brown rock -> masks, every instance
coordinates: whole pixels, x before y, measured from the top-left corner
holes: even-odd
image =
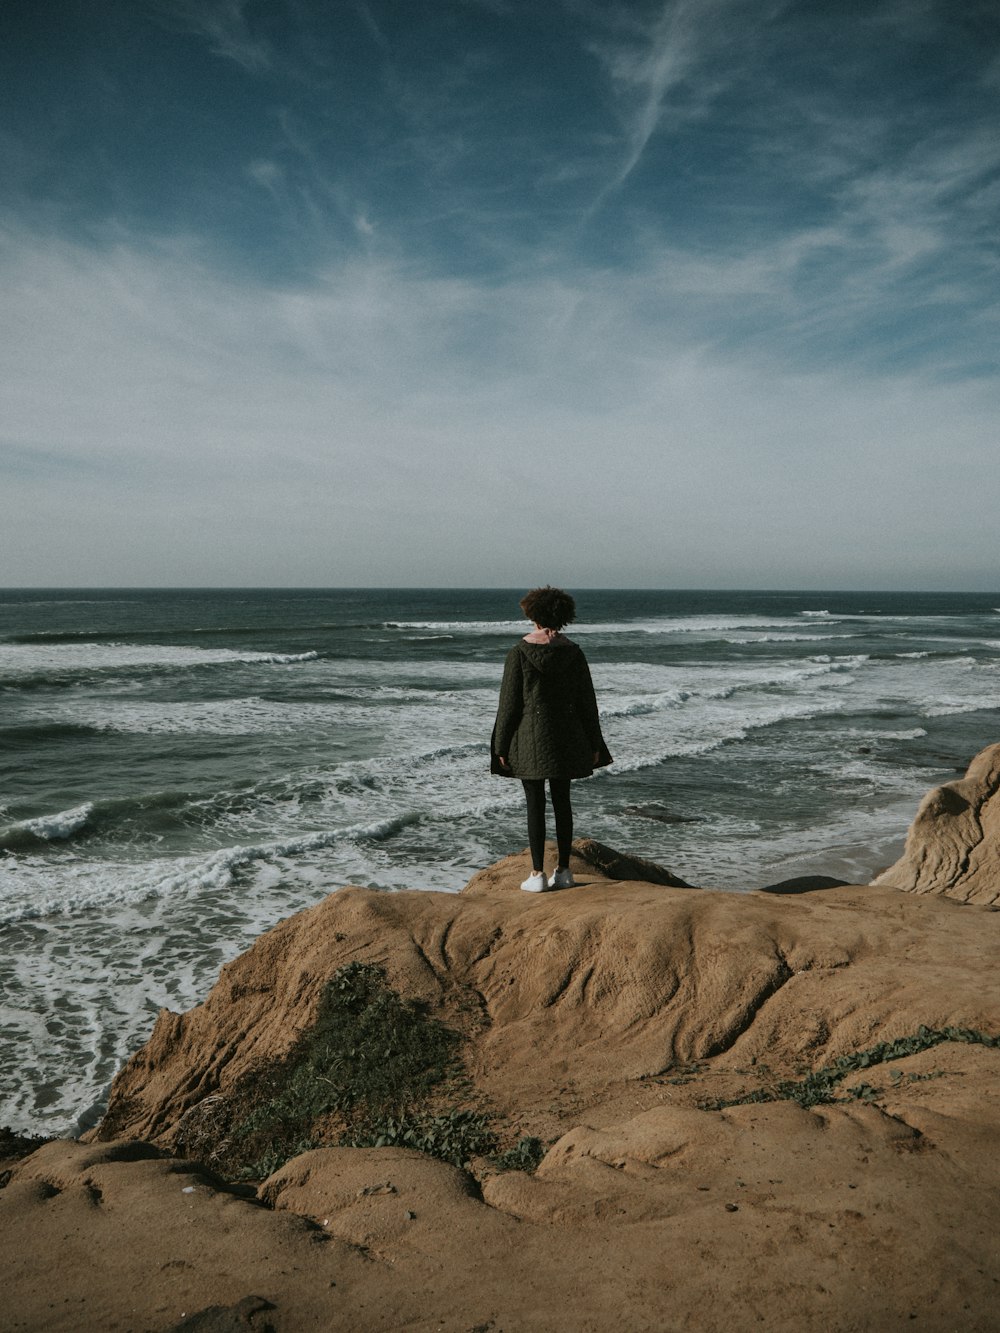
[[[244,1333],[248,1330],[255,1330],[259,1333],[279,1333],[278,1327],[271,1315],[275,1306],[261,1298],[249,1296],[234,1305],[224,1306],[214,1305],[186,1317],[170,1329],[168,1333]]]
[[[98,1143],[50,1143],[14,1166],[0,1198],[4,1311],[12,1331],[172,1330],[194,1316],[277,1331],[528,1330],[539,1333],[766,1328],[773,1333],[909,1328],[996,1330],[1000,1176],[999,1049],[952,1041],[844,1077],[837,1102],[807,1107],[786,1100],[703,1109],[699,1105],[775,1084],[925,1025],[1000,1032],[1000,995],[994,982],[1000,913],[888,887],[836,886],[781,894],[698,891],[618,875],[626,858],[578,844],[576,889],[539,896],[519,892],[527,858],[513,856],[477,876],[463,895],[345,889],[276,927],[225,969],[205,1002],[186,1015],[162,1014],[149,1042],[118,1075]],[[508,1140],[533,1133],[551,1145],[536,1174],[460,1170],[405,1149],[320,1148],[295,1158],[263,1184],[256,1199],[169,1153],[192,1109],[286,1052],[312,1020],[325,982],[350,960],[379,962],[392,985],[466,1033],[466,1062],[478,1104],[491,1107]],[[983,799],[978,820],[987,840],[994,835]],[[983,850],[977,862],[982,885],[992,864]]]
[[[981,980],[984,923],[941,899],[910,900],[889,889],[848,886],[786,897],[676,889],[582,873],[576,889],[538,896],[519,892],[525,857],[505,859],[477,878],[475,893],[382,892],[348,887],[276,926],[225,968],[205,1003],[183,1016],[162,1012],[149,1042],[125,1066],[113,1084],[108,1112],[95,1137],[134,1137],[172,1146],[185,1115],[263,1064],[285,1055],[315,1013],[322,987],[340,966],[354,959],[380,963],[399,992],[425,1000],[436,1014],[460,1026],[477,1016],[465,1058],[479,1090],[524,1132],[549,1137],[578,1109],[628,1082],[660,1074],[674,1064],[715,1058],[728,1069],[765,1059],[773,1065],[831,1058],[927,1026],[989,1027],[997,1008]]]
[[[995,799],[1000,788],[1000,743],[984,749],[973,759],[964,778],[932,789],[922,801],[908,835],[902,858],[876,878],[873,883],[919,894],[942,894],[965,903],[994,904],[1000,901],[1000,800]]]

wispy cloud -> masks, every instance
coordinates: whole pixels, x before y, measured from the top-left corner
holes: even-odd
[[[321,580],[332,559],[340,581],[391,580],[415,559],[429,581],[518,579],[516,551],[526,541],[541,561],[574,562],[580,582],[605,580],[607,560],[627,579],[648,579],[657,562],[668,562],[672,579],[722,581],[761,558],[754,534],[763,522],[774,535],[762,579],[814,563],[856,582],[865,563],[840,549],[901,551],[931,483],[936,507],[919,520],[929,548],[942,545],[960,511],[966,526],[986,531],[1000,492],[992,457],[997,394],[994,387],[938,384],[923,377],[784,367],[763,348],[712,345],[710,275],[676,265],[623,277],[598,270],[492,282],[436,276],[387,262],[352,260],[295,289],[223,280],[192,253],[121,245],[103,252],[13,235],[0,268],[0,295],[9,318],[0,409],[23,469],[4,489],[4,526],[20,580],[55,579],[85,521],[96,579],[107,578],[122,544],[133,551],[133,569],[151,582],[192,579],[205,551],[205,525],[267,532],[266,546],[237,540],[243,566],[234,581]],[[974,494],[946,460],[956,437],[978,481]],[[785,280],[777,258],[770,279],[747,299],[774,301]],[[723,300],[731,307],[736,281],[753,286],[747,272],[722,275]],[[23,471],[45,439],[44,476]],[[818,494],[824,511],[841,517],[824,531],[816,529]],[[552,528],[547,519],[557,495],[566,521]],[[49,527],[43,548],[36,541],[40,515]]]
[[[269,69],[273,61],[273,48],[264,38],[252,32],[247,16],[248,0],[155,0],[154,13],[167,25],[204,37],[213,52],[239,65],[248,72],[257,73]]]
[[[645,24],[638,21],[633,11],[619,6],[608,9],[604,21],[613,25],[613,32],[591,42],[591,48],[603,64],[616,97],[624,133],[624,155],[602,193],[601,200],[621,187],[639,164],[651,139],[661,128],[666,132],[704,114],[715,98],[736,77],[755,49],[757,36],[787,4],[769,0],[666,0],[657,16]]]
[[[382,30],[376,21],[371,9],[365,0],[353,0],[354,6],[361,19],[363,24],[379,51],[386,55],[389,51],[389,44]]]
[[[426,581],[519,579],[512,546],[578,564],[576,582],[638,578],[641,549],[682,581],[725,580],[726,561],[766,581],[809,557],[845,586],[876,544],[890,569],[906,570],[916,513],[924,508],[921,550],[946,551],[960,512],[966,533],[991,531],[1000,478],[992,464],[998,404],[995,215],[1000,199],[1000,152],[993,129],[992,59],[940,0],[879,0],[847,28],[832,9],[774,0],[569,0],[541,10],[524,2],[401,7],[371,0],[324,8],[289,0],[268,11],[242,0],[161,0],[164,20],[218,54],[228,97],[212,101],[205,66],[183,42],[166,43],[147,122],[130,110],[131,76],[96,40],[94,57],[119,101],[81,67],[76,88],[101,131],[74,139],[62,101],[49,121],[34,115],[36,87],[24,81],[21,116],[0,138],[0,159],[12,166],[0,233],[0,416],[11,480],[0,491],[16,556],[57,582],[83,529],[113,583],[114,548],[140,553],[153,581],[197,581],[216,525],[247,565],[234,581],[267,580],[271,550],[246,534],[261,530],[275,538],[285,580],[366,581],[420,561]],[[979,480],[974,493],[947,462],[958,439]],[[569,523],[551,529],[552,495],[569,492]],[[127,47],[156,38],[130,8]],[[215,135],[197,127],[180,106],[205,106]],[[994,560],[987,536],[967,538],[982,566]],[[944,53],[952,81],[938,70],[936,43],[962,38]],[[307,573],[336,551],[337,576]]]

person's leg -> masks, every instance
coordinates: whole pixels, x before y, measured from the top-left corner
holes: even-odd
[[[528,836],[532,862],[533,872],[541,872],[544,868],[545,818],[545,792],[544,779],[521,779],[526,799]]]
[[[573,815],[571,803],[569,779],[549,779],[549,786],[554,815],[558,854],[558,868],[568,868],[573,836]]]

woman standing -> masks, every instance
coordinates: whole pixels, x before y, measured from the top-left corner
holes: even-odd
[[[573,828],[570,781],[591,776],[594,769],[613,762],[601,733],[596,697],[584,652],[560,631],[576,617],[573,597],[559,589],[548,586],[530,591],[519,604],[535,628],[507,653],[496,722],[491,743],[491,771],[497,775],[520,778],[525,792],[532,873],[520,886],[529,893],[574,885],[569,865]],[[552,876],[546,881],[544,866],[546,779],[555,817],[558,863]]]

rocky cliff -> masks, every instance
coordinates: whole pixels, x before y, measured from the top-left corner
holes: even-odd
[[[1000,900],[1000,744],[982,751],[971,763],[964,778],[932,789],[923,799],[908,835],[902,858],[877,878],[875,883],[919,894],[943,894],[965,903],[994,904]]]
[[[873,885],[737,894],[692,889],[666,871],[585,841],[576,845],[577,888],[535,897],[518,891],[527,859],[514,856],[476,875],[461,895],[345,888],[277,926],[223,970],[206,1002],[184,1015],[162,1012],[149,1042],[121,1071],[93,1143],[50,1143],[14,1166],[0,1200],[9,1245],[2,1269],[12,1329],[425,1330],[772,1330],[995,1329],[999,1266],[1000,994],[993,977],[1000,930],[1000,843],[991,805],[1000,746],[922,805],[901,862]],[[235,1180],[242,1143],[275,1168],[262,1180]],[[298,1127],[275,1158],[273,1127],[283,1115]]]

